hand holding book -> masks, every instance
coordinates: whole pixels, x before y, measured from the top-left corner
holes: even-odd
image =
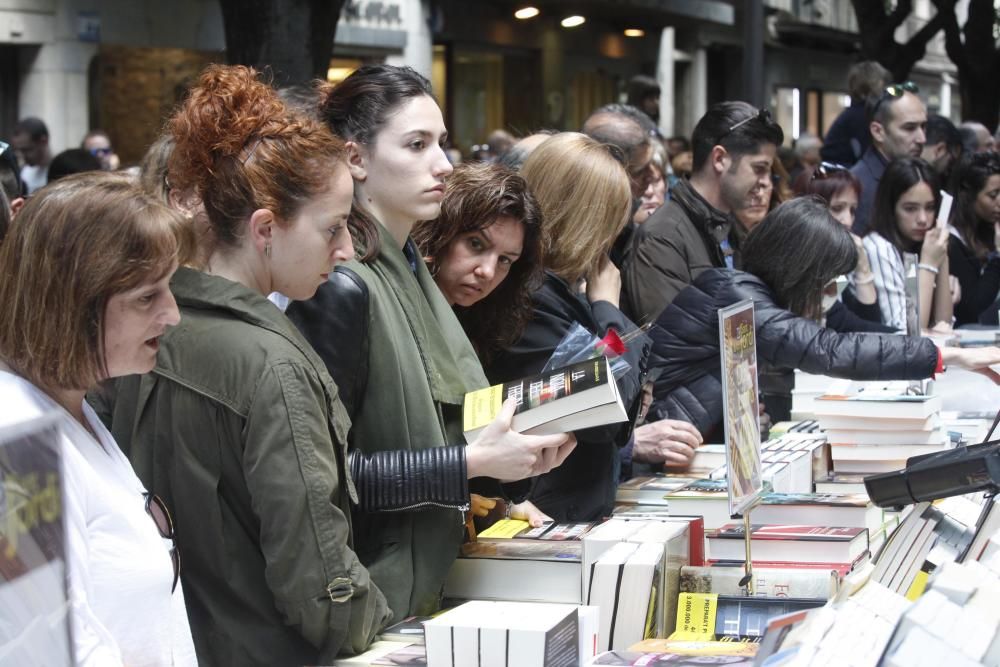
[[[466,449],[468,478],[483,476],[491,477],[504,481],[514,481],[543,474],[560,465],[576,446],[575,435],[568,433],[541,436],[520,434],[510,429],[517,402],[511,398],[505,400],[499,414],[476,438]]]

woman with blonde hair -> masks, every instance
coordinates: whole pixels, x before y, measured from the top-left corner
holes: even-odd
[[[182,591],[176,586],[180,563],[177,550],[169,545],[174,529],[162,501],[147,492],[113,438],[84,400],[85,392],[107,378],[148,372],[155,365],[161,336],[180,319],[168,284],[177,266],[178,245],[175,234],[181,224],[174,213],[144,193],[124,174],[92,172],[67,177],[38,191],[24,206],[0,247],[0,426],[10,426],[46,415],[56,415],[61,433],[65,529],[73,651],[78,665],[196,665]]]
[[[637,328],[619,310],[620,276],[608,255],[614,241],[631,216],[631,192],[627,173],[604,145],[579,133],[560,133],[545,141],[528,157],[521,171],[542,211],[544,282],[533,294],[534,313],[518,343],[497,354],[486,370],[492,382],[501,382],[539,373],[565,334],[576,322],[601,338],[612,328],[622,335]],[[611,512],[619,473],[618,449],[628,442],[639,406],[649,343],[632,340],[624,357],[632,367],[618,382],[623,403],[628,410],[630,422],[576,432],[578,446],[561,467],[537,478],[530,498],[542,511],[558,521],[592,520]]]

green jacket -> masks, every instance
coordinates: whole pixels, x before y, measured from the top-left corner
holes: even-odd
[[[157,366],[151,374],[118,383],[110,427],[148,489],[160,495],[174,513],[185,595],[198,657],[201,665],[279,665],[329,663],[339,652],[363,652],[390,614],[385,600],[352,550],[350,506],[355,494],[345,463],[349,421],[325,366],[287,318],[264,297],[226,279],[183,268],[177,271],[171,285],[183,318],[162,340]]]
[[[351,446],[363,452],[428,448],[464,443],[461,406],[466,392],[488,386],[481,365],[462,328],[418,254],[415,269],[389,233],[380,226],[381,252],[372,263],[350,262],[344,266],[362,282],[367,292],[367,304],[346,306],[344,299],[356,298],[334,289],[331,283],[322,286],[314,299],[289,306],[289,315],[315,345],[316,337],[331,336],[352,341],[364,336],[362,367],[368,371],[357,383],[331,368],[337,382],[351,381],[357,392],[353,399]],[[455,508],[421,506],[410,511],[356,514],[355,535],[358,555],[388,599],[397,620],[409,614],[425,614],[438,609],[443,582],[457,554],[463,535],[463,512]],[[345,321],[344,312],[367,312],[366,322]]]

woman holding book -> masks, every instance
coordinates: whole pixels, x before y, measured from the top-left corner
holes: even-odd
[[[334,270],[312,299],[292,303],[286,311],[320,355],[338,385],[352,423],[350,446],[363,454],[354,461],[374,460],[373,466],[398,471],[371,490],[361,509],[398,511],[357,513],[354,524],[358,555],[388,599],[396,620],[408,615],[429,613],[438,607],[441,587],[462,540],[462,513],[468,508],[470,479],[482,477],[473,487],[484,495],[502,495],[496,480],[514,480],[545,472],[562,462],[574,445],[571,436],[524,437],[508,430],[513,403],[472,446],[459,445],[463,440],[462,405],[466,392],[488,386],[477,356],[409,235],[417,221],[437,217],[452,168],[441,147],[448,136],[428,81],[410,68],[369,64],[324,93],[319,113],[327,125],[346,140],[347,164],[355,185],[352,218],[363,233],[358,240],[361,259]],[[396,484],[403,469],[419,471]]]
[[[0,427],[12,427],[45,416],[54,416],[60,432],[61,480],[41,478],[34,491],[18,483],[16,470],[3,478],[5,512],[25,518],[32,513],[6,504],[12,500],[48,515],[46,495],[57,501],[51,517],[62,518],[66,526],[43,519],[18,541],[6,534],[4,562],[15,574],[64,543],[69,604],[66,610],[77,666],[197,665],[182,590],[176,586],[180,559],[172,544],[173,526],[162,500],[148,493],[111,435],[84,400],[86,390],[109,378],[150,371],[156,361],[157,347],[165,331],[178,323],[178,309],[167,285],[177,266],[179,216],[146,195],[125,175],[93,172],[67,177],[38,191],[24,206],[0,247]],[[51,664],[37,652],[40,646],[4,644],[4,664]],[[48,627],[45,618],[17,619],[15,601],[4,602],[4,638],[10,640],[10,624],[27,619]],[[29,546],[48,526],[55,526],[55,542]],[[44,586],[22,583],[21,590],[42,595]],[[4,448],[4,466],[17,460],[9,448]],[[24,608],[45,604],[27,595]]]
[[[931,378],[950,364],[984,373],[997,382],[1000,376],[989,367],[1000,362],[1000,349],[994,347],[974,349],[937,348],[931,339],[870,333],[839,333],[820,324],[824,303],[835,297],[824,296],[824,287],[857,264],[857,249],[848,230],[832,217],[822,199],[802,197],[778,206],[745,239],[742,271],[715,269],[704,272],[661,314],[650,334],[654,342],[650,371],[659,372],[650,413],[654,417],[688,420],[706,437],[718,431],[723,419],[718,310],[748,298],[754,301],[758,363],[784,368],[799,368],[807,372],[857,380],[895,380]],[[796,247],[796,262],[787,261],[788,247]]]
[[[533,313],[519,340],[493,358],[486,371],[493,382],[502,382],[540,373],[558,344],[576,322],[600,338],[611,328],[623,335],[635,332],[636,326],[619,311],[620,276],[608,255],[614,241],[631,216],[631,195],[627,172],[605,146],[580,133],[560,133],[548,139],[532,152],[520,170],[542,210],[544,282],[532,292]],[[642,336],[629,342],[625,357],[631,368],[618,381],[619,392],[630,421],[576,432],[579,446],[560,468],[537,479],[530,498],[534,504],[558,521],[586,521],[610,514],[619,477],[619,450],[628,443],[639,408],[649,344]]]
[[[935,217],[941,201],[938,180],[932,168],[922,160],[914,158],[903,158],[892,161],[886,168],[875,196],[871,227],[863,241],[873,275],[883,322],[898,331],[913,332],[912,324],[917,323],[921,331],[934,327],[951,329],[953,307],[951,294],[948,251],[949,233],[946,224],[936,224]],[[913,309],[917,304],[908,304],[906,290],[908,257],[912,257],[918,281],[919,322]]]
[[[984,322],[997,324],[996,298],[1000,289],[1000,182],[1000,155],[996,152],[981,152],[964,157],[955,170],[954,183],[957,190],[948,244],[949,267],[961,286],[961,298],[955,305],[956,325]]]

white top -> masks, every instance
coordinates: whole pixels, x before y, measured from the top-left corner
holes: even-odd
[[[66,546],[74,653],[78,665],[93,667],[197,665],[180,584],[172,595],[173,567],[169,553],[170,541],[162,539],[151,516],[144,510],[144,487],[112,437],[86,402],[83,407],[85,417],[98,440],[41,390],[19,376],[0,370],[0,426],[10,425],[54,413],[60,417],[59,425],[63,432],[61,446],[67,542]]]
[[[907,332],[906,270],[902,254],[895,247],[892,243],[876,232],[870,232],[863,239],[863,244],[866,251],[873,276],[883,322],[899,331]]]
[[[48,178],[48,166],[36,166],[26,165],[22,167],[20,174],[21,180],[25,183],[27,194],[31,194],[47,184]]]

